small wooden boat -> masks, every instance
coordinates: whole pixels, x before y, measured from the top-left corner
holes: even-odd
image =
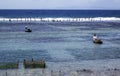
[[[30,29],[26,29],[25,32],[32,32],[32,30]]]
[[[103,43],[101,39],[96,39],[92,41],[94,42],[92,43],[101,44]]]

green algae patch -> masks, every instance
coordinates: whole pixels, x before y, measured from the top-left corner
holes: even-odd
[[[6,64],[1,64],[0,67],[0,69],[18,69],[18,63],[4,63]]]
[[[37,61],[33,61],[32,59],[32,61],[28,61],[24,60],[24,64],[23,62],[25,68],[45,68],[46,66],[46,64],[44,60]]]

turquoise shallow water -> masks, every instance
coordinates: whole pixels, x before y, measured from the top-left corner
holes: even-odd
[[[43,59],[48,62],[75,62],[77,61],[78,62],[82,60],[98,60],[115,59],[119,59],[120,57],[120,46],[119,48],[120,42],[120,23],[110,22],[87,22],[85,23],[0,23],[0,62],[13,62],[17,60],[21,60],[26,59],[31,60],[31,58],[36,59],[34,60],[39,60]],[[92,41],[92,36],[95,32],[98,36],[100,38],[103,40],[103,44],[99,45],[100,44],[94,44]],[[31,28],[33,32],[30,33],[24,32],[24,28],[26,25]]]

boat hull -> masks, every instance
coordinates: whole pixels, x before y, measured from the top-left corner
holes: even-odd
[[[92,43],[100,44],[104,43],[101,41],[103,40],[97,39],[92,41],[94,42]]]
[[[25,32],[32,32],[32,30],[30,29],[26,29]]]

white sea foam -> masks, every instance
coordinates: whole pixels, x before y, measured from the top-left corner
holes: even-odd
[[[105,21],[109,21],[107,22],[112,21],[120,21],[120,18],[114,17],[101,17],[87,18],[61,18],[63,17],[59,18],[49,18],[45,17],[47,18],[0,18],[0,22],[94,22],[99,21],[97,22]]]

